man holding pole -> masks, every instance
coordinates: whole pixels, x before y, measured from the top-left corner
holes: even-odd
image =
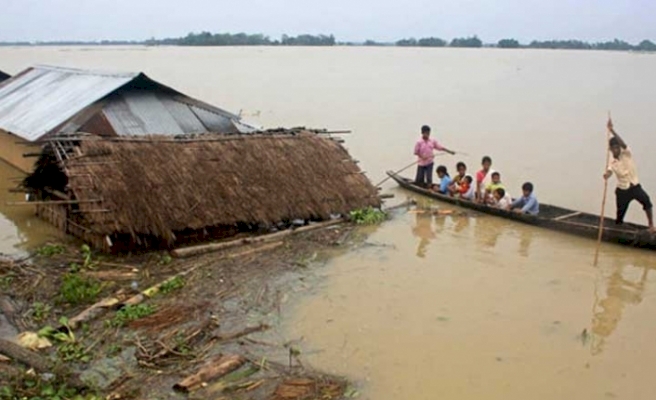
[[[421,127],[421,134],[422,136],[416,144],[414,149],[414,153],[418,158],[417,165],[416,184],[425,187],[430,188],[432,181],[434,162],[434,150],[443,151],[453,155],[456,153],[442,146],[435,140],[430,138],[431,129],[427,124]]]
[[[631,150],[622,139],[614,130],[612,120],[609,118],[607,125],[608,129],[612,136],[609,142],[609,149],[613,157],[603,178],[608,179],[614,173],[617,180],[616,197],[617,211],[616,224],[622,224],[631,201],[636,200],[642,205],[647,216],[649,229],[650,234],[655,232],[653,221],[653,207],[649,196],[645,191],[640,184],[637,173],[637,169],[633,159]]]

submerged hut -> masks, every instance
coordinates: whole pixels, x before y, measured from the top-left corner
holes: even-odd
[[[380,207],[378,193],[340,143],[320,135],[304,131],[262,133],[226,136],[213,134],[175,137],[151,136],[116,138],[82,137],[51,139],[39,161],[35,172],[25,179],[26,189],[34,194],[38,214],[64,231],[84,240],[103,251],[120,251],[139,248],[170,248],[185,243],[202,241],[228,236],[257,225],[270,227],[297,219],[308,220],[327,220],[335,215],[370,206]]]
[[[153,80],[142,73],[120,73],[93,71],[47,66],[36,66],[27,69],[0,83],[0,158],[26,172],[30,172],[34,165],[34,158],[24,158],[23,154],[31,150],[25,145],[58,135],[82,131],[106,137],[129,135],[164,134],[187,134],[208,132],[235,133],[252,132],[253,128],[243,123],[237,115],[192,98]]]

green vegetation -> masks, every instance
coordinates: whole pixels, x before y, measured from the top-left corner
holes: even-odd
[[[454,38],[449,42],[438,37],[412,38],[405,38],[392,43],[379,42],[371,39],[367,40],[363,43],[351,42],[337,42],[333,35],[310,35],[306,34],[295,36],[282,35],[280,39],[272,39],[264,34],[230,33],[213,33],[205,31],[197,33],[190,33],[183,37],[158,39],[153,38],[143,41],[113,41],[109,40],[88,42],[80,41],[28,42],[0,42],[0,46],[62,45],[153,45],[205,46],[333,46],[337,44],[347,46],[379,46],[394,45],[402,47],[465,47],[476,48],[484,46],[482,40],[475,36],[463,38]],[[579,40],[551,40],[541,41],[535,40],[525,45],[513,38],[505,38],[496,43],[497,48],[528,48],[551,49],[573,49],[594,50],[641,51],[656,52],[656,44],[649,40],[644,40],[636,45],[617,39],[611,41],[596,43],[590,43]],[[46,256],[49,251],[44,249]]]
[[[471,36],[473,37],[465,38],[455,38],[451,41],[450,46],[451,47],[477,48],[482,47],[482,41],[476,36]]]
[[[0,278],[0,288],[4,291],[11,289],[11,285],[15,278],[15,274],[9,273]]]
[[[281,40],[271,40],[269,37],[262,34],[253,34],[239,33],[235,34],[225,33],[218,33],[214,34],[210,32],[204,31],[199,33],[190,33],[181,38],[170,38],[158,40],[153,38],[142,43],[148,45],[169,45],[192,46],[266,46],[275,45],[298,46],[332,46],[336,44],[335,39],[333,35],[304,35],[294,36],[282,35]]]
[[[175,277],[163,283],[160,288],[160,293],[165,294],[167,294],[176,290],[180,289],[185,286],[185,282],[183,278],[179,276],[175,276]]]
[[[513,39],[502,39],[497,43],[497,47],[502,48],[519,48],[520,44],[517,40]]]
[[[396,46],[405,47],[416,47],[417,45],[417,40],[413,38],[408,38],[410,39],[402,39],[396,42]]]
[[[90,358],[83,344],[78,341],[76,336],[70,326],[66,317],[61,317],[58,322],[66,329],[59,330],[55,329],[50,326],[47,326],[41,329],[38,333],[39,336],[58,342],[57,354],[62,361],[68,362],[72,361],[89,362]]]
[[[378,224],[384,222],[388,217],[386,213],[378,209],[368,207],[368,208],[351,211],[349,214],[350,219],[357,224],[362,225],[367,225]]]
[[[159,265],[167,265],[171,263],[173,259],[172,258],[169,254],[163,254],[160,258],[158,262]]]
[[[32,310],[32,317],[35,321],[40,322],[46,320],[49,316],[52,308],[50,305],[40,302],[36,302],[32,304],[31,312]]]
[[[155,311],[155,307],[150,305],[145,304],[141,304],[133,305],[128,305],[117,311],[116,315],[114,317],[110,322],[110,326],[115,327],[122,327],[127,323],[147,316],[153,314]]]
[[[68,387],[65,383],[58,380],[51,380],[43,379],[38,375],[26,373],[21,377],[8,385],[0,384],[0,400],[96,400],[100,400],[103,398],[89,394],[84,395],[75,389]]]
[[[36,250],[36,254],[41,256],[48,257],[61,254],[65,252],[65,247],[61,245],[51,244],[46,244]]]
[[[77,361],[78,362],[88,363],[91,359],[90,355],[86,351],[84,345],[79,342],[76,341],[63,343],[57,348],[57,353],[59,357],[62,361],[69,362]]]
[[[319,35],[315,36],[311,35],[301,35],[294,37],[283,35],[280,44],[290,46],[335,46],[335,39],[333,35]]]
[[[68,273],[63,276],[63,280],[60,289],[60,295],[63,300],[73,305],[88,303],[96,300],[102,289],[102,285],[99,281],[89,278],[85,278],[73,273]]]

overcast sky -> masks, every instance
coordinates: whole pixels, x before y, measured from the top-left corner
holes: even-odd
[[[339,41],[361,41],[367,39],[391,41],[404,37],[436,36],[448,39],[458,36],[478,35],[486,42],[495,42],[501,38],[512,37],[525,41],[536,39],[564,39],[575,38],[590,41],[610,40],[617,37],[632,42],[647,38],[656,41],[656,0],[329,0],[323,1],[299,0],[0,0],[0,41],[140,39],[182,36],[191,31],[263,33],[277,39],[283,33],[294,35],[302,33],[333,33]]]

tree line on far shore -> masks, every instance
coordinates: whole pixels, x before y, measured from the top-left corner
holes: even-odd
[[[91,42],[77,41],[25,42],[2,42],[0,45],[12,45],[16,46],[35,45],[149,45],[208,46],[332,46],[336,45],[357,46],[388,46],[411,47],[448,47],[469,48],[494,47],[507,49],[520,48],[555,49],[599,50],[638,51],[656,51],[656,44],[649,40],[644,40],[635,45],[622,40],[616,39],[612,41],[592,43],[576,40],[555,40],[539,41],[535,40],[527,44],[523,44],[512,38],[503,39],[494,44],[486,44],[477,36],[455,38],[449,41],[437,37],[413,38],[405,38],[392,43],[380,42],[368,40],[363,43],[349,42],[337,42],[334,35],[312,35],[306,34],[295,36],[282,35],[280,39],[272,39],[268,36],[261,34],[231,33],[213,33],[204,31],[199,33],[190,33],[183,37],[159,39],[154,38],[143,41],[115,41],[107,40]]]
[[[633,51],[656,51],[656,44],[649,40],[644,40],[636,45],[617,39],[611,41],[594,43],[590,43],[578,40],[561,40],[533,41],[527,44],[521,44],[517,39],[501,39],[496,44],[486,45],[476,36],[465,38],[455,38],[449,42],[440,38],[433,37],[417,39],[412,38],[399,40],[393,45],[404,47],[466,47],[477,48],[481,47],[516,48],[553,49],[603,50]],[[365,45],[386,45],[369,40],[365,42]]]

